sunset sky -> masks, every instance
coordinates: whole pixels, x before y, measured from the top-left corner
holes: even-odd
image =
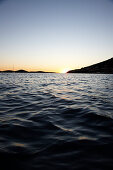
[[[35,71],[36,70],[50,71],[61,72],[64,70],[79,68],[103,61],[113,57],[113,0],[0,0],[0,70],[13,69],[25,69],[29,71],[31,70]]]

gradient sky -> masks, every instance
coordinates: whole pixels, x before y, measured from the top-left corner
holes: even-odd
[[[102,61],[113,57],[113,0],[0,0],[0,70],[11,69],[18,69],[35,70],[52,71],[61,72],[64,68],[73,69],[82,67]]]

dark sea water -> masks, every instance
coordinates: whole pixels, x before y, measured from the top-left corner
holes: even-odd
[[[113,74],[110,75],[106,74],[56,74],[16,73],[1,73],[0,76],[0,170],[14,169],[17,170],[64,170],[113,170]]]

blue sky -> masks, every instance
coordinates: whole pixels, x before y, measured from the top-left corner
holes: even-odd
[[[50,71],[55,71],[60,72],[64,69],[73,69],[78,68],[92,64],[111,58],[113,55],[113,0],[18,0],[0,0],[0,55],[0,70],[8,69],[12,69],[14,64],[15,69],[39,70]]]

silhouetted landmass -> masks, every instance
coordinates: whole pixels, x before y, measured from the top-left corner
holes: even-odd
[[[24,70],[19,70],[15,71],[11,70],[6,70],[4,71],[0,71],[0,73],[56,73],[54,72],[50,72],[38,71],[29,71],[31,72]]]
[[[1,72],[12,73],[14,71],[10,70],[6,70],[4,71],[0,71]]]
[[[11,70],[6,70],[4,71],[0,71],[0,72],[9,73],[27,73],[29,71],[23,70],[19,70],[15,71]]]
[[[33,71],[29,73],[54,73],[56,72],[51,72],[39,71]]]
[[[23,70],[18,70],[14,72],[21,73],[27,73],[29,71]]]
[[[113,74],[113,58],[112,58],[110,59],[109,59],[105,61],[95,64],[90,66],[84,67],[80,69],[71,70],[66,73],[98,73],[102,74],[100,73],[105,74]]]

